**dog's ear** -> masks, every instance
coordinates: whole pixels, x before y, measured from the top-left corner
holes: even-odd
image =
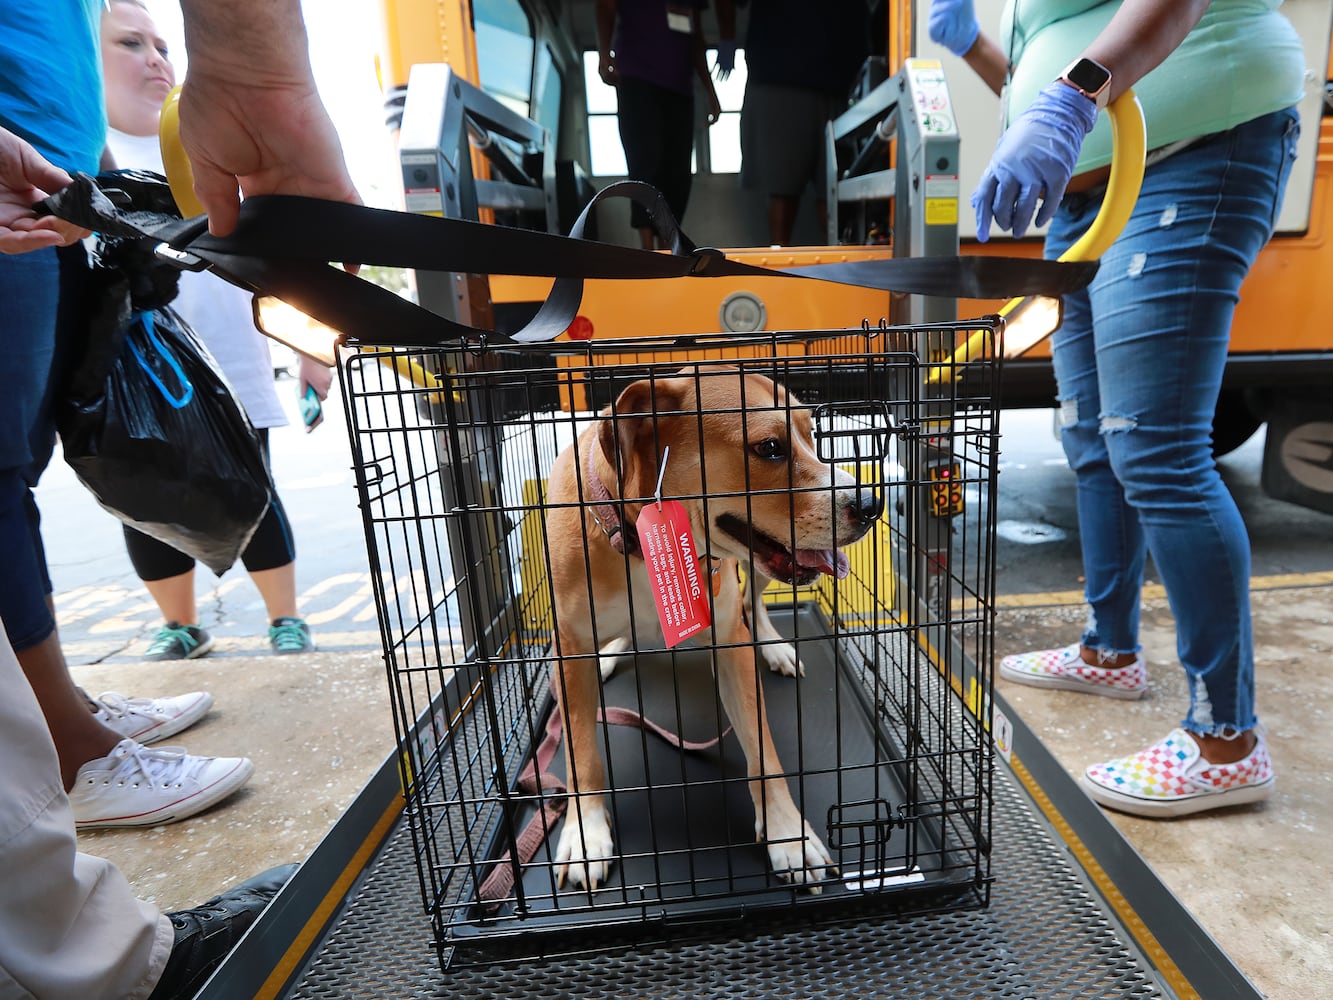
[[[599,445],[608,464],[617,471],[626,495],[646,495],[644,484],[645,478],[649,489],[657,480],[656,457],[661,451],[653,444],[659,415],[681,410],[682,387],[679,379],[641,380],[633,383],[622,392],[599,425]]]

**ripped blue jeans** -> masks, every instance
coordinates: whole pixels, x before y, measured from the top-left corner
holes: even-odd
[[[1253,645],[1249,603],[1250,548],[1245,524],[1211,456],[1211,428],[1241,282],[1272,232],[1295,153],[1300,122],[1294,109],[1272,113],[1198,142],[1148,168],[1139,201],[1122,235],[1103,257],[1099,273],[1087,290],[1065,297],[1063,322],[1052,340],[1063,446],[1077,482],[1077,506],[1090,619],[1082,640],[1086,646],[1117,654],[1139,650],[1139,610],[1145,560],[1150,551],[1176,620],[1178,656],[1189,677],[1190,707],[1182,725],[1195,734],[1228,736],[1255,727]],[[1047,258],[1057,257],[1088,228],[1100,207],[1101,191],[1066,196],[1052,223],[1044,246]]]

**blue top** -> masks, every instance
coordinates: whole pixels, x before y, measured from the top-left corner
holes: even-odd
[[[866,0],[755,0],[750,6],[749,24],[744,48],[748,79],[760,84],[790,86],[844,98],[869,52],[869,10]]]
[[[1149,149],[1226,130],[1269,113],[1296,105],[1304,94],[1305,59],[1301,43],[1291,23],[1276,10],[1282,0],[1213,0],[1199,23],[1165,61],[1133,87],[1144,109]],[[1014,72],[1008,90],[1007,121],[1011,121],[1087,47],[1120,7],[1119,0],[1010,0],[1004,13],[998,42],[1008,49]],[[1107,165],[1111,157],[1109,122],[1103,115],[1083,146],[1075,173]]]
[[[43,0],[34,4],[7,0],[0,1],[0,125],[30,142],[43,156],[66,171],[96,173],[105,141],[106,118],[100,69],[99,25],[102,8],[102,0]]]
[[[612,43],[620,76],[645,81],[684,95],[693,95],[695,78],[693,26],[708,0],[622,0],[618,5],[616,26]]]

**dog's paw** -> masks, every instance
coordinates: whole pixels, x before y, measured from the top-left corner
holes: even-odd
[[[762,643],[758,646],[760,657],[772,671],[789,677],[805,676],[804,666],[800,662],[794,645],[789,642]]]
[[[633,647],[629,637],[619,637],[608,642],[599,650],[598,657],[601,680],[605,681],[610,678],[616,670],[627,658],[624,654]]]
[[[586,805],[580,810],[571,809],[568,814],[556,850],[556,885],[563,888],[567,878],[571,887],[594,890],[608,878],[612,860],[613,843],[608,814],[603,806]]]
[[[784,881],[804,887],[812,894],[818,894],[823,890],[815,883],[837,874],[833,861],[823,842],[813,831],[808,822],[802,821],[803,835],[769,839],[766,846],[770,865],[776,875]]]

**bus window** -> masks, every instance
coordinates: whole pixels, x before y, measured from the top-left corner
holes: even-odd
[[[561,106],[564,87],[562,78],[549,46],[544,44],[540,48],[536,62],[535,83],[533,90],[535,105],[532,109],[530,117],[549,131],[553,149],[559,149]]]
[[[744,50],[737,50],[735,57],[735,68],[726,80],[714,79],[714,85],[722,111],[719,122],[707,130],[707,140],[710,152],[709,161],[712,173],[739,173],[741,161],[739,125],[747,75],[747,69]],[[708,53],[708,66],[716,64],[716,49],[710,49]]]
[[[738,173],[740,168],[739,123],[747,73],[743,50],[736,53],[735,68],[726,81],[715,80],[714,84],[722,110],[721,119],[708,129],[702,119],[706,106],[702,97],[696,94],[696,111],[699,121],[693,168],[695,172]],[[584,70],[588,115],[588,132],[591,151],[591,172],[593,176],[625,176],[627,167],[619,137],[615,89],[602,82],[598,70],[598,52],[584,51]],[[706,61],[710,67],[716,63],[716,49],[709,48]]]
[[[598,71],[599,53],[594,50],[584,52],[584,73],[588,115],[588,132],[590,148],[590,167],[592,176],[623,176],[628,172],[618,130],[616,91],[602,81]]]
[[[518,0],[475,0],[474,9],[479,82],[480,88],[525,118],[530,115],[534,53],[533,30],[527,14]]]

